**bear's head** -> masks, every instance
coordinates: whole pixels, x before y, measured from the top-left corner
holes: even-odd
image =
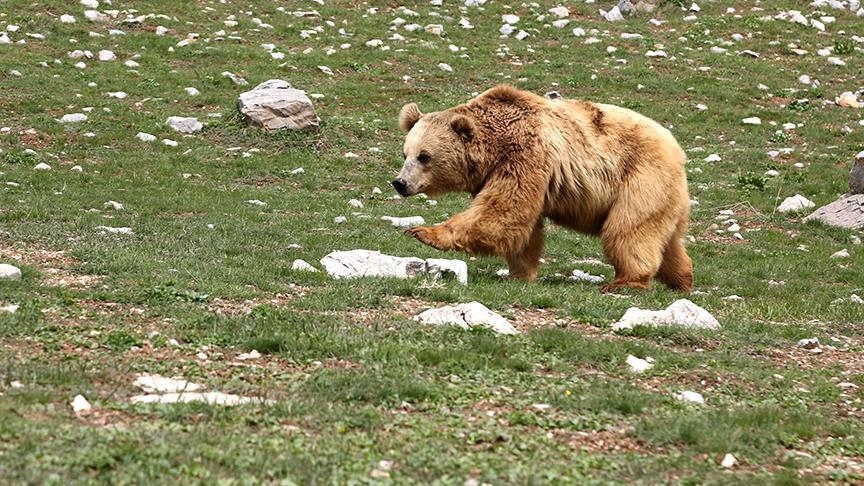
[[[399,174],[392,184],[400,195],[407,197],[421,192],[431,196],[446,192],[470,191],[467,151],[467,147],[475,135],[475,124],[471,118],[452,109],[446,111],[423,114],[414,102],[404,105],[399,115],[399,127],[407,133],[403,147],[404,163]]]

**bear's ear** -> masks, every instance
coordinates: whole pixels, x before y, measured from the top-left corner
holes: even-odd
[[[410,103],[405,105],[404,105],[400,112],[398,120],[399,126],[403,131],[408,132],[423,115],[416,103]]]
[[[451,128],[466,141],[469,141],[473,139],[475,132],[475,126],[473,121],[469,117],[462,115],[456,115],[451,119],[450,124]]]

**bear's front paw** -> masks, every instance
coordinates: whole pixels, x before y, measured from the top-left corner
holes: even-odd
[[[419,226],[406,229],[406,233],[412,236],[421,242],[437,249],[445,251],[451,249],[452,245],[442,239],[440,229],[437,227],[425,227]]]

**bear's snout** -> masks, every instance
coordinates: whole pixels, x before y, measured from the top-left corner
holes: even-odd
[[[395,190],[402,196],[408,196],[407,183],[405,179],[399,178],[392,181],[391,183]]]

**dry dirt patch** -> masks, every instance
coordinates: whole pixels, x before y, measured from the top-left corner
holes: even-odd
[[[50,286],[87,287],[99,283],[103,277],[76,273],[72,269],[79,264],[79,261],[70,256],[63,250],[48,250],[31,246],[24,248],[0,240],[0,260],[22,264],[38,268],[42,272],[44,284]]]

